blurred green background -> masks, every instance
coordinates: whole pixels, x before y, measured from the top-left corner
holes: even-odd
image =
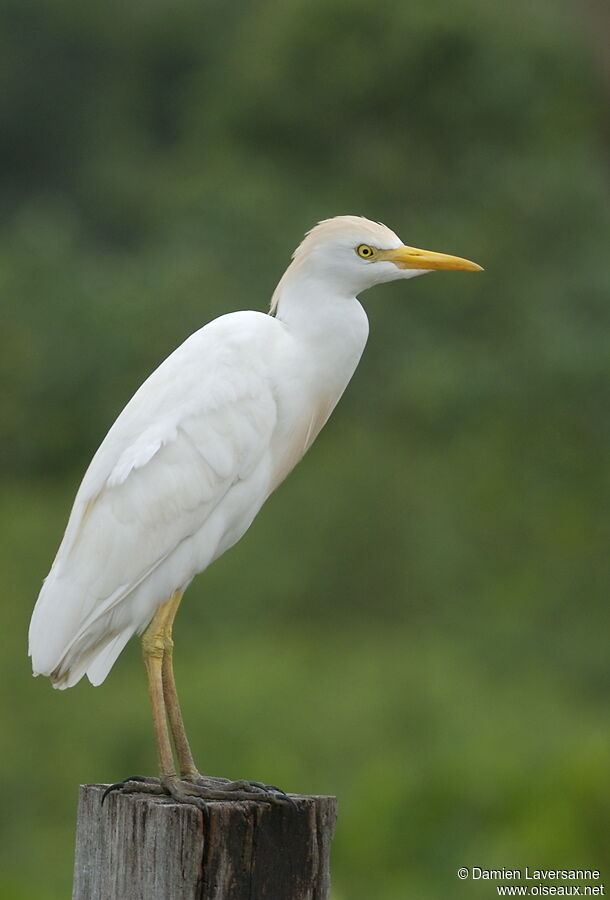
[[[51,900],[69,897],[77,785],[155,770],[152,733],[138,645],[133,641],[99,691],[84,683],[63,694],[31,676],[25,648],[28,617],[61,536],[76,487],[90,457],[121,407],[152,368],[192,331],[225,310],[265,307],[295,245],[316,220],[349,212],[384,221],[408,243],[474,258],[487,269],[476,277],[444,273],[376,289],[363,296],[372,324],[368,349],[344,399],[308,457],[269,503],[243,541],[191,586],[176,626],[177,674],[190,735],[203,771],[280,783],[291,791],[338,794],[341,812],[332,856],[335,900],[387,900],[492,897],[492,885],[458,882],[457,867],[598,867],[608,864],[608,565],[601,497],[607,487],[610,65],[604,40],[608,7],[558,0],[439,0],[435,3],[349,0],[262,0],[258,2],[84,3],[73,0],[2,0],[0,7],[1,110],[0,347],[0,523],[4,603],[0,673],[0,897]]]

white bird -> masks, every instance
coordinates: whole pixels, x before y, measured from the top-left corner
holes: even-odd
[[[266,500],[304,455],[326,422],[355,371],[368,337],[368,319],[356,295],[375,284],[413,277],[435,269],[478,271],[482,267],[460,258],[405,246],[391,229],[361,217],[341,216],[320,222],[305,237],[273,294],[270,314],[246,310],[221,316],[194,333],[149,376],[115,421],[92,460],[77,493],[61,545],[38,598],[29,628],[29,647],[34,673],[48,675],[57,689],[72,687],[86,674],[94,686],[103,682],[130,637],[144,632],[143,643],[161,778],[124,782],[124,788],[168,792],[177,799],[201,805],[202,798],[279,796],[257,783],[205,778],[198,773],[187,741],[173,678],[171,629],[181,597],[192,579],[241,538]],[[171,738],[176,751],[178,771],[174,763]]]

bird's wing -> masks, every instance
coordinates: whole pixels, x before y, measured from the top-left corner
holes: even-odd
[[[215,321],[191,337],[148,378],[118,418],[95,455],[79,489],[60,549],[39,597],[30,628],[30,650],[35,671],[48,674],[54,670],[72,643],[127,597],[202,526],[235,485],[249,478],[267,454],[278,411],[268,375],[268,356],[274,337],[272,319],[254,314],[234,314]],[[186,584],[198,570],[196,560],[182,560],[180,578]],[[144,611],[144,621],[135,621],[132,631],[144,628],[154,609]],[[184,585],[179,580],[169,588],[169,592]]]

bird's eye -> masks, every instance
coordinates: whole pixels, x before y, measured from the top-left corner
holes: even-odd
[[[368,245],[363,244],[358,246],[356,251],[358,255],[362,258],[366,259],[370,259],[374,256],[374,252],[373,248]]]

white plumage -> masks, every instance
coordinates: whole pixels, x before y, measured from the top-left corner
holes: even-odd
[[[366,342],[369,324],[355,294],[376,283],[416,275],[434,268],[480,268],[462,260],[403,247],[397,236],[386,227],[360,218],[343,216],[319,224],[305,238],[274,294],[271,315],[250,311],[222,315],[191,336],[152,373],[118,417],[91,462],[77,494],[61,546],[39,596],[30,624],[30,652],[35,674],[49,675],[57,688],[69,688],[86,674],[94,685],[103,681],[131,635],[144,631],[158,607],[242,537],[268,496],[302,457],[326,421],[353,374]],[[368,246],[373,257],[363,258],[358,248]]]

